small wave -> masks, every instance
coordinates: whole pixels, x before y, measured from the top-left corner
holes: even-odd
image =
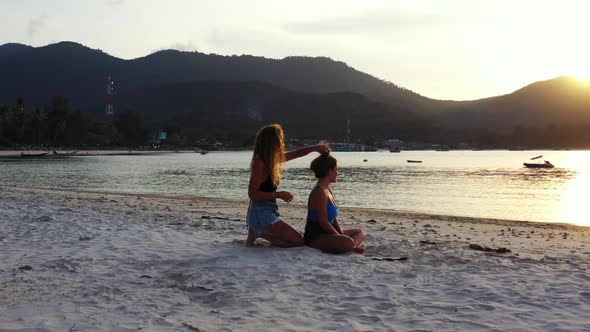
[[[169,175],[180,176],[191,176],[196,175],[193,171],[185,170],[165,170],[157,173],[158,175],[163,176]]]
[[[32,221],[39,222],[49,222],[53,221],[53,218],[49,216],[45,215],[40,216],[32,219],[34,220]]]

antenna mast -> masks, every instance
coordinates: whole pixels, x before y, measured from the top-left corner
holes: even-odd
[[[113,93],[114,89],[113,84],[114,86],[114,82],[112,80],[110,75],[108,75],[106,81],[106,85],[105,112],[105,116],[106,122],[111,123],[112,123],[114,114],[114,110],[112,100]]]

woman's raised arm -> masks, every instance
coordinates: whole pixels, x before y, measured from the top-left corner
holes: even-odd
[[[285,161],[289,161],[297,158],[302,157],[312,152],[317,152],[321,154],[328,154],[330,151],[328,145],[324,144],[320,144],[312,146],[303,148],[285,153]]]

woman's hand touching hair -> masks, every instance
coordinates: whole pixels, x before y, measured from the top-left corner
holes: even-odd
[[[330,150],[329,146],[326,144],[318,144],[313,147],[315,151],[321,154],[322,155],[329,155],[331,151]]]

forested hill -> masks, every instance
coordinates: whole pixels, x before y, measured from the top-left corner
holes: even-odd
[[[581,80],[570,76],[562,76],[557,78],[533,83],[510,94],[472,101],[455,102],[445,107],[440,108],[441,112],[436,117],[445,127],[454,128],[464,128],[469,127],[477,129],[485,128],[498,133],[507,133],[517,128],[536,127],[534,128],[585,126],[590,125],[590,81]]]
[[[74,104],[84,108],[103,104],[105,78],[109,73],[115,82],[117,94],[146,85],[201,81],[254,81],[265,82],[291,90],[311,93],[356,92],[375,100],[418,110],[428,108],[431,100],[413,92],[354,69],[344,63],[323,57],[289,57],[282,59],[271,59],[246,55],[238,56],[227,56],[170,50],[160,51],[138,59],[124,60],[76,43],[62,42],[36,48],[18,44],[7,44],[0,46],[0,70],[3,74],[0,83],[0,104],[13,103],[16,96],[21,96],[30,104],[45,104],[52,95],[68,96]]]
[[[249,56],[227,56],[170,50],[160,51],[141,58],[126,60],[71,42],[62,42],[42,47],[34,47],[18,44],[0,45],[0,109],[2,113],[0,139],[10,145],[27,137],[25,120],[20,121],[20,130],[12,130],[11,125],[19,119],[29,119],[19,113],[56,109],[50,105],[53,96],[65,97],[71,110],[85,116],[100,114],[104,111],[106,75],[111,75],[115,85],[115,113],[133,112],[153,127],[172,125],[184,130],[188,142],[199,135],[242,139],[255,128],[270,121],[280,121],[298,137],[343,137],[346,122],[350,117],[353,139],[394,138],[450,144],[464,142],[487,146],[588,147],[590,143],[590,82],[567,76],[533,83],[510,94],[470,101],[454,101],[430,99],[352,68],[345,63],[322,57],[291,57],[277,59]],[[59,141],[58,134],[51,141]]]
[[[375,101],[357,93],[345,92],[319,94],[294,91],[259,82],[238,82],[206,81],[200,82],[165,84],[144,87],[115,96],[115,102],[120,108],[134,111],[141,110],[147,123],[168,123],[185,128],[185,131],[206,136],[232,136],[249,137],[264,123],[281,123],[292,137],[326,139],[341,141],[346,139],[349,119],[352,138],[364,140],[381,139],[394,136],[405,139],[412,139],[418,133],[422,133],[422,139],[436,141],[441,133],[431,127],[431,121],[419,114],[406,109]]]

